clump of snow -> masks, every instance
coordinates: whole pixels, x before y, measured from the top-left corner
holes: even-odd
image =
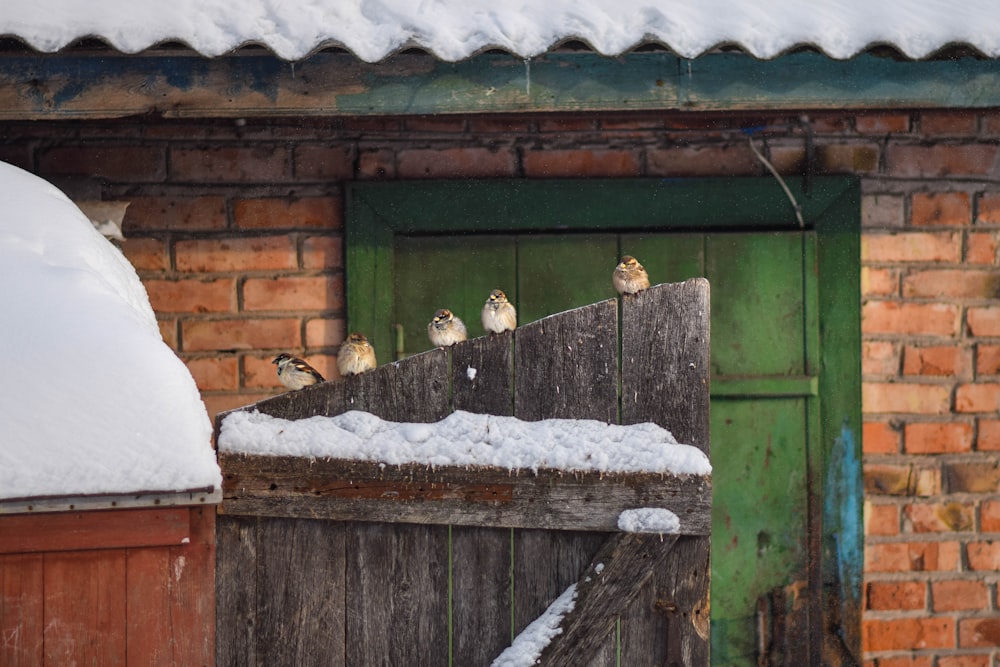
[[[565,615],[573,610],[576,600],[576,584],[572,584],[543,613],[523,630],[514,640],[492,663],[490,667],[527,667],[536,663],[542,652],[555,636],[561,633],[560,623]]]
[[[507,416],[486,415],[457,411],[435,424],[414,424],[385,421],[367,412],[352,411],[333,417],[320,416],[291,421],[265,415],[255,411],[237,411],[224,417],[218,442],[220,451],[255,455],[353,459],[375,461],[394,465],[417,464],[436,466],[482,466],[536,470],[546,468],[570,471],[641,472],[708,475],[712,469],[706,455],[695,447],[677,443],[669,431],[651,423],[622,426],[591,420],[552,419],[530,422]]]
[[[618,518],[618,527],[622,532],[638,533],[677,534],[680,530],[680,521],[676,514],[664,508],[641,508],[622,511]]]
[[[186,367],[162,340],[145,290],[125,256],[95,230],[90,221],[63,193],[45,181],[11,165],[0,163],[0,280],[0,347],[6,356],[6,372],[0,374],[0,423],[3,431],[0,449],[0,499],[220,488],[222,478],[211,447],[211,424],[194,382]]]
[[[467,377],[470,381],[474,381],[477,375],[477,369],[472,367],[467,367],[466,373]]]

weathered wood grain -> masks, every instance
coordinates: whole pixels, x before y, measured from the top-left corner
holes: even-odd
[[[709,453],[709,422],[710,288],[706,279],[692,279],[683,283],[658,285],[622,301],[622,424],[654,422],[670,430],[678,441],[691,444]],[[637,666],[669,664],[709,665],[709,626],[710,538],[706,537],[682,537],[675,546],[671,556],[622,617],[621,647],[623,663]]]
[[[255,667],[260,664],[256,652],[257,643],[258,557],[258,518],[230,517],[219,516],[216,526],[218,557],[216,565],[216,652],[217,664],[235,667]]]
[[[222,454],[224,501],[219,512],[226,514],[498,527],[617,531],[617,517],[623,510],[644,507],[667,508],[681,519],[681,533],[705,535],[710,531],[711,478],[692,475],[568,473],[555,470],[523,471],[518,474],[495,468],[464,469],[455,467],[391,466],[376,463],[337,459],[306,460],[293,457],[259,457]]]
[[[43,654],[45,617],[43,603],[44,593],[43,554],[16,554],[12,555],[0,555],[0,637],[5,638],[0,644],[0,665],[11,667],[33,667],[44,664]]]
[[[512,343],[513,335],[509,332],[480,337],[452,347],[452,392],[454,409],[483,414],[513,415],[513,390],[511,377],[513,358]]]
[[[352,523],[348,534],[346,588],[346,664],[385,667],[414,664],[443,665],[448,664],[448,527],[366,523]]]
[[[190,537],[190,507],[119,510],[95,512],[81,512],[0,516],[0,553],[70,551],[80,549],[178,545]]]
[[[618,345],[617,301],[608,300],[538,320],[517,328],[515,338],[515,417],[529,421],[554,418],[596,419],[609,423],[617,423]]]
[[[258,527],[257,646],[258,662],[263,665],[295,665],[299,666],[344,664],[345,646],[345,610],[344,599],[346,552],[345,525],[340,523],[326,521],[261,518]]]
[[[585,664],[613,629],[617,619],[663,562],[677,539],[676,535],[648,535],[616,533],[603,544],[576,584],[576,596],[573,609],[563,616],[559,632],[542,652],[539,664],[551,667]]]

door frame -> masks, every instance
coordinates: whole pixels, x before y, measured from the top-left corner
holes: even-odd
[[[391,359],[395,235],[595,231],[635,232],[692,231],[796,231],[800,228],[788,196],[774,179],[763,177],[673,179],[438,180],[347,184],[345,214],[347,330],[371,333],[379,359]],[[800,208],[805,227],[816,232],[817,287],[814,304],[804,303],[819,310],[819,437],[807,452],[808,484],[811,490],[810,525],[822,525],[821,534],[809,535],[808,650],[815,659],[832,645],[860,660],[860,609],[863,574],[861,452],[860,329],[860,180],[853,176],[826,176],[809,179],[791,178],[785,182]],[[631,225],[621,221],[642,220],[642,224]],[[606,202],[615,201],[613,212]]]

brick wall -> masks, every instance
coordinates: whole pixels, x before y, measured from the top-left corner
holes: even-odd
[[[69,189],[97,189],[102,198],[132,201],[125,223],[125,250],[144,280],[166,340],[190,366],[211,412],[251,402],[277,391],[272,356],[285,349],[301,355],[333,377],[336,347],[344,337],[343,184],[351,179],[504,178],[767,175],[747,145],[742,127],[766,127],[768,157],[782,172],[795,173],[807,156],[799,118],[676,114],[564,117],[357,119],[186,122],[172,121],[7,124],[0,127],[0,157],[49,178]],[[819,172],[859,174],[862,178],[863,393],[867,539],[863,637],[869,667],[945,667],[994,665],[1000,653],[997,571],[1000,560],[1000,276],[997,266],[1000,220],[999,115],[956,112],[902,113],[882,114],[820,114],[811,116]]]

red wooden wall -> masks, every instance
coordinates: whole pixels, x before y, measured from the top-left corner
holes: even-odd
[[[215,508],[200,506],[0,516],[0,665],[7,667],[55,665],[214,665],[215,636]]]

